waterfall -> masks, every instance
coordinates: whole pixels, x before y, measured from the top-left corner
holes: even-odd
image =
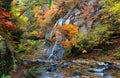
[[[49,45],[48,44],[46,44],[46,48],[48,48],[47,52],[48,58],[47,59],[53,59],[54,58],[54,59],[59,59],[62,58],[64,54],[64,49],[63,47],[62,44],[59,44],[62,41],[62,34],[61,31],[59,30],[59,28],[55,30],[56,27],[58,26],[62,26],[63,23],[63,18],[61,18],[56,22],[56,24],[53,26],[52,30],[48,33],[48,35],[46,35],[46,43],[49,43]],[[53,35],[55,35],[56,40],[55,41],[53,45],[50,45],[50,42],[49,39],[51,39],[53,37]],[[57,31],[59,34],[54,34],[54,30]],[[59,45],[58,44],[59,44]]]
[[[85,34],[89,34],[87,33],[91,32],[91,30],[95,28],[95,22],[99,22],[99,18],[97,17],[99,14],[99,5],[98,7],[99,1],[95,0],[91,0],[85,1],[87,0],[81,0],[82,5],[77,6],[80,8],[77,8],[70,10],[69,11],[65,16],[59,19],[58,20],[55,24],[51,30],[46,36],[46,48],[48,49],[47,51],[48,59],[54,58],[53,57],[57,59],[62,58],[62,57],[64,53],[64,49],[62,45],[63,44],[58,45],[59,42],[62,42],[62,34],[60,30],[59,29],[60,26],[62,26],[64,20],[64,24],[72,24],[79,27],[79,32]],[[51,46],[51,42],[49,40],[52,38],[55,37],[56,39],[54,42],[53,41]],[[60,34],[55,34],[54,31],[58,31],[56,32]],[[88,13],[87,14],[87,15],[84,14]]]

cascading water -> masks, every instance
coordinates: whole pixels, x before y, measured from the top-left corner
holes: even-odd
[[[71,10],[62,18],[58,19],[58,20],[55,24],[51,31],[46,35],[46,46],[48,58],[49,59],[53,58],[58,59],[62,58],[62,57],[64,53],[64,49],[61,43],[61,45],[57,45],[62,41],[62,34],[60,30],[59,29],[60,26],[62,26],[64,20],[64,24],[71,24],[75,25],[79,27],[79,32],[82,33],[86,34],[90,32],[91,31],[93,27],[93,23],[99,20],[97,20],[97,18],[92,19],[94,20],[89,20],[99,14],[99,12],[98,1],[96,0],[80,0],[81,4],[82,3],[84,4],[77,6],[80,8],[76,8]],[[56,39],[53,43],[52,41],[53,46],[49,40],[53,37],[57,38]],[[55,30],[58,33],[60,34],[55,34],[54,32]],[[57,29],[55,28],[58,27]],[[85,15],[86,14],[88,15]]]
[[[62,26],[63,22],[63,18],[60,18],[56,23],[52,29],[49,33],[50,34],[46,36],[46,41],[47,39],[46,43],[50,43],[49,39],[50,39],[55,35],[56,40],[55,41],[53,46],[47,45],[46,44],[46,48],[48,48],[47,52],[48,58],[46,59],[53,59],[51,58],[58,59],[59,59],[63,57],[64,53],[64,49],[62,45],[63,44],[59,44],[62,40],[62,34],[60,30],[59,29],[59,28],[55,30],[56,27],[58,26]],[[60,34],[54,34],[54,30],[59,33]]]

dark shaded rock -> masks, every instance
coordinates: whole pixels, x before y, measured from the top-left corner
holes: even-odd
[[[45,62],[43,62],[36,60],[38,61],[32,62],[35,64],[45,64]]]
[[[105,61],[107,62],[103,62],[108,65],[113,65],[114,63],[110,61]]]
[[[53,65],[53,66],[48,67],[47,71],[50,72],[55,72],[56,70],[56,66]]]
[[[107,70],[114,69],[116,68],[112,65],[108,65],[108,66]]]

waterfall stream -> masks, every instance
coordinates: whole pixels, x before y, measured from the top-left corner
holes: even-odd
[[[59,46],[58,43],[60,43],[62,40],[62,34],[60,30],[59,29],[55,30],[60,34],[54,34],[55,27],[56,28],[58,26],[62,26],[63,22],[63,18],[60,18],[56,23],[52,29],[49,33],[50,34],[46,36],[47,43],[51,43],[49,41],[50,37],[51,39],[53,35],[55,35],[56,40],[55,41],[53,44],[55,45],[51,46],[49,46],[45,47],[50,49],[47,50],[48,58],[49,59],[54,58],[55,59],[59,59],[63,57],[64,53],[64,49],[61,43]]]

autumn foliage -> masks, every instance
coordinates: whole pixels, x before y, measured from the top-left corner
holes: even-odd
[[[0,8],[0,27],[1,25],[0,29],[4,29],[9,31],[13,31],[16,30],[16,25],[11,21],[9,19],[12,15],[4,9]]]
[[[78,27],[71,24],[67,24],[69,25],[65,25],[61,27],[61,30],[64,35],[69,39],[73,38],[73,36],[74,38],[77,33],[78,35]]]
[[[67,24],[69,25],[65,25],[61,27],[61,32],[63,33],[64,37],[64,41],[62,41],[63,46],[66,48],[68,48],[73,45],[76,44],[76,38],[75,38],[78,33],[78,27],[71,24]]]

